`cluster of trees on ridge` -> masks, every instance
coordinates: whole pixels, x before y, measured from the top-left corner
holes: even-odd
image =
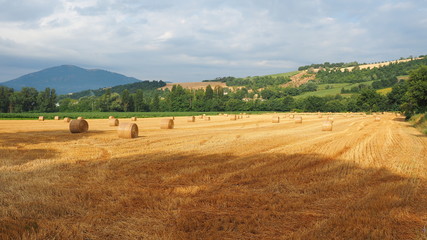
[[[103,112],[120,111],[128,112],[165,111],[300,111],[325,111],[329,112],[360,111],[403,111],[409,114],[426,111],[427,101],[427,64],[421,65],[419,60],[414,60],[412,64],[404,66],[397,66],[406,63],[392,64],[384,78],[378,77],[382,72],[377,69],[367,70],[369,76],[377,75],[379,84],[382,81],[393,82],[392,91],[386,95],[379,94],[372,86],[360,84],[355,94],[345,98],[341,95],[320,97],[314,96],[295,98],[294,96],[307,91],[316,91],[318,84],[310,82],[297,88],[284,88],[277,86],[268,87],[261,90],[253,90],[243,87],[231,91],[227,88],[218,87],[195,90],[185,89],[178,85],[173,86],[172,90],[163,90],[151,89],[143,91],[142,89],[133,90],[125,89],[118,93],[108,89],[104,90],[103,94],[98,97],[94,94],[76,99],[61,95],[59,103],[54,89],[49,89],[39,92],[32,88],[24,88],[19,92],[6,87],[0,87],[0,112],[82,112],[99,111]],[[408,81],[396,81],[396,74],[406,74],[413,69]],[[330,71],[331,76],[339,75],[340,73]],[[365,70],[354,70],[356,75]],[[342,74],[350,74],[343,71]]]

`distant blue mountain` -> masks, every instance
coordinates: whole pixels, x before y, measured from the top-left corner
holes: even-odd
[[[43,90],[48,87],[56,90],[57,94],[64,94],[91,89],[96,89],[138,82],[141,80],[134,78],[125,76],[120,74],[102,70],[90,70],[71,65],[63,65],[60,66],[49,68],[36,72],[28,74],[12,80],[1,83],[0,84],[14,89],[20,91],[22,87],[32,87],[37,89],[38,91]]]

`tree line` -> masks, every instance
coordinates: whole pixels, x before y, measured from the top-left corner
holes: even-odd
[[[143,91],[139,89],[132,93],[126,88],[120,93],[113,92],[109,88],[100,96],[88,96],[75,99],[65,97],[59,100],[54,89],[47,88],[39,93],[36,89],[26,87],[18,91],[5,87],[0,87],[0,112],[52,112],[56,111],[67,112],[109,112],[113,111],[122,112],[159,112],[212,111],[307,111],[314,112],[319,111],[330,112],[363,111],[367,112],[378,111],[403,111],[409,115],[427,110],[427,66],[421,66],[417,70],[412,71],[407,81],[400,81],[394,85],[391,92],[386,95],[378,94],[375,89],[367,85],[359,85],[357,92],[349,97],[344,97],[340,95],[320,97],[316,96],[300,97],[294,97],[300,91],[317,91],[317,85],[313,83],[308,83],[298,88],[269,87],[261,90],[251,90],[247,88],[237,88],[233,89],[209,86],[205,89],[192,90],[186,89],[179,85],[174,85],[172,89]]]

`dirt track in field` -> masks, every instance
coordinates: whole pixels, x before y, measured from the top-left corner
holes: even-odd
[[[326,117],[320,118],[316,115],[303,115],[303,124],[297,124],[283,113],[279,123],[271,123],[272,115],[257,115],[233,121],[224,116],[212,116],[210,121],[198,119],[193,123],[188,123],[186,117],[176,117],[174,130],[160,129],[160,118],[142,119],[137,120],[140,132],[137,139],[118,139],[115,127],[108,127],[108,120],[89,120],[89,133],[69,134],[67,122],[59,121],[0,121],[0,239],[149,239],[425,239],[427,234],[427,137],[392,114],[381,115],[381,121],[375,122],[373,116],[353,115],[334,115],[333,132],[321,131],[321,126]],[[131,120],[119,119],[124,123]]]

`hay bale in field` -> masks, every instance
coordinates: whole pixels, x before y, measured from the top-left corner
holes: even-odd
[[[111,120],[109,119],[114,119],[116,117],[112,116],[108,116],[110,117],[107,119]]]
[[[55,116],[54,119],[55,120],[60,120],[60,117],[59,116]]]
[[[280,117],[278,116],[273,116],[272,119],[272,123],[280,123]]]
[[[381,118],[377,116],[376,118],[375,116],[375,121],[377,121],[377,122],[381,120]]]
[[[302,118],[303,117],[299,116],[295,118],[295,123],[302,123]]]
[[[250,118],[250,115],[246,115],[246,118]]]
[[[160,128],[163,129],[173,129],[174,127],[174,120],[170,119],[162,119],[160,123]]]
[[[187,118],[187,122],[195,122],[195,116],[191,116]]]
[[[327,120],[330,121],[332,121],[333,123],[334,119],[332,116],[328,116]]]
[[[204,117],[205,122],[206,121],[210,121],[212,119],[208,116],[206,117]]]
[[[40,121],[44,121],[45,120],[44,116],[39,116],[38,119]]]
[[[121,138],[125,138],[129,139],[130,138],[134,138],[138,137],[138,133],[139,133],[138,127],[136,123],[120,123],[117,130],[118,132],[118,137]]]
[[[131,121],[137,121],[137,117],[131,117]]]
[[[224,114],[225,117],[228,117],[228,114]]]
[[[230,115],[229,119],[232,120],[237,120],[237,116],[235,115]]]
[[[71,121],[71,118],[67,117],[66,117],[62,120],[65,120],[63,121],[67,123]]]
[[[332,131],[333,121],[324,121],[322,125],[322,131]]]
[[[89,126],[86,120],[82,119],[78,119],[76,120],[71,120],[70,125],[69,123],[69,128],[71,133],[83,133],[88,131]]]
[[[80,116],[80,117],[77,118],[77,120],[84,120],[84,118]]]
[[[109,126],[118,126],[119,124],[119,120],[114,118],[110,119],[109,120]]]
[[[290,115],[289,116],[290,119],[294,119],[296,117],[292,114]]]
[[[201,115],[200,114],[199,119],[203,119],[203,117],[205,116]]]

